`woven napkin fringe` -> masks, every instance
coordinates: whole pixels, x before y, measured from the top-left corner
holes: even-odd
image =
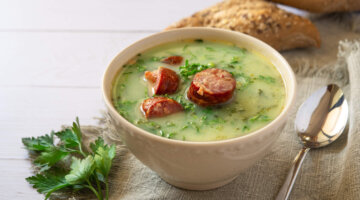
[[[340,42],[339,49],[339,61],[347,63],[347,67],[349,71],[350,87],[351,94],[347,96],[350,96],[349,101],[350,108],[349,109],[349,127],[346,150],[346,155],[345,153],[346,160],[343,167],[341,184],[338,190],[336,195],[337,199],[360,199],[360,160],[359,156],[360,152],[360,139],[359,135],[360,131],[360,108],[359,104],[360,98],[360,40],[356,41],[349,41],[345,40]]]

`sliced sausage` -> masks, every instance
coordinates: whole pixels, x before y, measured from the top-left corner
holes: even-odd
[[[160,67],[156,70],[152,72],[146,71],[145,74],[145,78],[149,81],[154,84],[153,90],[154,94],[159,95],[167,94],[171,94],[175,93],[179,85],[180,80],[176,72],[170,69],[162,67]]]
[[[226,102],[232,98],[236,85],[236,81],[230,73],[225,70],[214,68],[210,68],[197,73],[196,73],[190,86],[187,95],[190,100],[197,104],[201,106],[210,106],[220,104]]]
[[[146,79],[152,83],[155,83],[157,78],[157,70],[153,71],[155,72],[146,71],[144,75]]]
[[[179,56],[171,56],[169,57],[168,57],[162,60],[161,62],[171,65],[177,65],[181,64],[181,63],[183,59],[183,57]]]
[[[141,106],[142,111],[146,118],[162,117],[175,113],[179,112],[183,110],[182,105],[180,104],[176,101],[172,99],[164,97],[152,97],[154,98],[149,98],[143,101],[143,102]]]

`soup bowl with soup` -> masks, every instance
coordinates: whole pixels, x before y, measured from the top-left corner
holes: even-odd
[[[104,74],[102,90],[107,109],[118,134],[132,153],[145,165],[154,171],[167,182],[177,187],[194,190],[205,190],[220,187],[230,182],[270,151],[273,143],[277,140],[294,101],[296,86],[295,76],[290,66],[278,52],[266,44],[250,36],[236,32],[210,28],[185,28],[154,34],[131,45],[118,54],[110,64]]]

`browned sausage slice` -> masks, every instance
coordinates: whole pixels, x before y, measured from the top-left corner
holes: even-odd
[[[144,101],[141,106],[142,111],[146,118],[163,117],[183,110],[182,106],[179,103],[172,99],[164,97],[154,97],[144,100]]]
[[[178,56],[172,56],[168,57],[162,60],[161,62],[171,65],[178,65],[182,62],[183,58],[184,57]]]
[[[201,71],[195,74],[194,78],[189,88],[187,95],[190,100],[197,104],[201,106],[210,106],[220,104],[226,102],[231,99],[236,86],[236,81],[230,73],[225,70],[220,69],[216,68],[212,68]]]
[[[144,75],[146,79],[152,83],[156,82],[157,76],[157,70],[156,70],[152,72],[150,71],[146,71]]]
[[[175,93],[179,85],[180,80],[176,72],[170,69],[162,67],[160,67],[156,70],[152,72],[146,71],[145,74],[145,78],[152,83],[154,83],[154,94],[159,95],[167,94],[171,94]]]

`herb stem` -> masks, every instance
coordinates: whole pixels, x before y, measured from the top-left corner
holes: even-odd
[[[48,199],[53,192],[62,188],[69,186],[69,184],[67,183],[65,184],[63,184],[53,188],[49,191],[47,193],[45,197],[45,199]]]
[[[103,200],[103,199],[96,190],[91,184],[89,180],[87,178],[86,181],[88,184],[89,185],[84,187],[86,187],[93,191],[93,192],[96,196],[98,200]]]
[[[106,192],[106,200],[110,199],[109,198],[109,189],[108,184],[108,180],[107,177],[105,182]]]
[[[81,142],[79,145],[79,151],[78,151],[84,158],[88,156],[83,152]]]
[[[97,177],[98,176],[94,176],[96,181],[97,186],[100,197],[103,199],[102,189],[101,188],[100,183]]]

